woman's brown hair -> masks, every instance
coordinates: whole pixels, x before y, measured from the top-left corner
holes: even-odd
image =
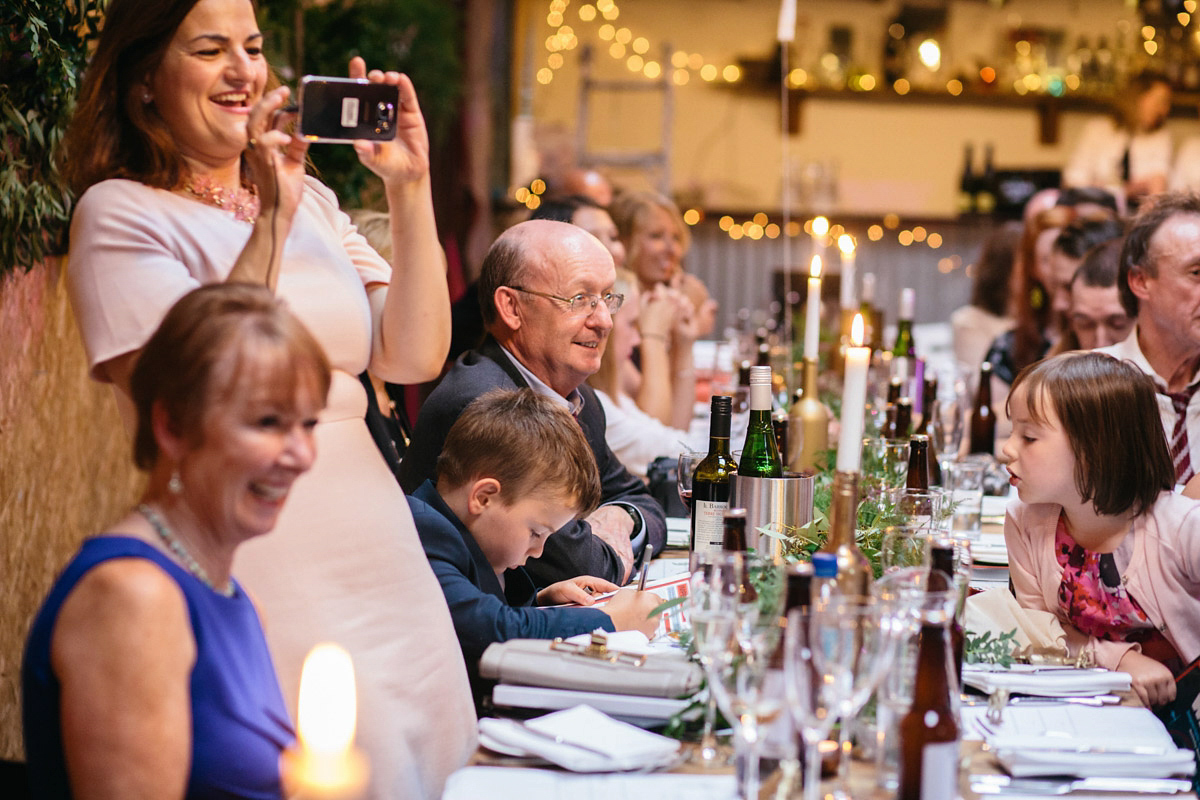
[[[85,73],[72,120],[66,134],[62,169],[72,190],[78,195],[96,183],[113,178],[125,178],[168,190],[181,184],[188,169],[166,124],[143,98],[144,85],[157,70],[174,35],[198,0],[112,0],[108,6],[98,44]],[[274,72],[268,69],[267,90],[279,85]]]
[[[1063,353],[1026,368],[1014,380],[1008,402],[1010,407],[1018,387],[1024,386],[1027,410],[1033,419],[1044,424],[1051,410],[1058,418],[1075,458],[1075,483],[1083,501],[1092,503],[1098,514],[1117,515],[1132,511],[1137,516],[1151,508],[1160,493],[1173,487],[1175,480],[1174,466],[1167,445],[1151,379],[1131,363],[1094,351]]]
[[[307,328],[265,287],[240,282],[205,285],[186,294],[170,309],[141,352],[131,377],[131,394],[138,415],[133,458],[140,469],[151,470],[160,455],[150,416],[155,403],[161,404],[174,433],[200,444],[206,415],[218,404],[230,401],[235,393],[246,390],[248,383],[269,387],[281,407],[293,407],[297,392],[302,386],[316,393],[323,406],[331,381],[330,365],[325,353]]]

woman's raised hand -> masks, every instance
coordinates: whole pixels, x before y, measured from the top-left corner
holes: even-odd
[[[278,87],[264,95],[250,112],[247,121],[247,144],[244,156],[260,199],[260,216],[273,214],[277,220],[291,220],[299,203],[303,191],[305,172],[305,159],[308,143],[283,129],[293,115],[281,111],[289,98],[290,90],[286,87]]]
[[[409,183],[427,176],[429,169],[429,143],[427,131],[412,82],[407,76],[395,71],[367,70],[364,60],[359,56],[350,60],[349,73],[351,78],[367,78],[370,82],[391,84],[398,87],[400,100],[396,120],[396,137],[390,141],[356,140],[353,145],[361,163],[388,183]]]

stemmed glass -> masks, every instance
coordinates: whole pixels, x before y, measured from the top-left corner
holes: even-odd
[[[845,683],[848,669],[846,661],[849,657],[845,641],[836,634],[827,637],[822,623],[827,618],[814,608],[795,608],[788,613],[785,634],[784,666],[785,674],[785,691],[790,711],[803,740],[805,751],[804,800],[817,800],[821,766],[819,744],[829,736],[839,711],[839,694],[835,686]]]
[[[700,451],[680,452],[677,463],[677,486],[680,498],[687,509],[691,512],[692,504],[693,482],[694,475],[697,465],[706,457],[707,453]]]
[[[722,553],[708,560],[710,571],[704,590],[721,598],[721,610],[703,619],[705,630],[696,646],[706,669],[711,693],[734,728],[739,800],[752,800],[759,795],[759,726],[769,722],[782,711],[782,699],[767,686],[768,663],[778,644],[780,632],[779,619],[783,596],[783,567],[750,554]]]
[[[861,710],[891,665],[900,633],[900,623],[883,602],[871,597],[837,597],[816,609],[816,623],[821,631],[822,651],[832,660],[845,666],[834,686],[840,720],[838,783],[835,796],[848,797],[849,759],[846,755],[851,722]]]
[[[732,635],[732,627],[737,615],[738,600],[737,593],[741,583],[736,573],[742,566],[723,552],[697,552],[689,584],[689,617],[696,654],[708,677],[711,672],[714,658],[723,650]],[[692,758],[706,767],[721,767],[726,763],[721,759],[714,730],[717,701],[710,677],[700,744]],[[681,465],[687,453],[680,455]]]

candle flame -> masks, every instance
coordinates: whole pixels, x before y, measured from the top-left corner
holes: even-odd
[[[298,724],[299,736],[306,748],[315,753],[324,754],[336,754],[346,752],[353,742],[356,719],[356,697],[353,665],[349,653],[337,644],[323,642],[312,649],[304,661],[300,682],[298,705]]]
[[[810,267],[810,277],[819,279],[822,267],[822,261],[820,255],[813,255]]]
[[[812,220],[811,228],[814,235],[823,237],[828,233],[830,226],[828,219],[823,216],[818,216]]]
[[[838,239],[838,246],[841,252],[845,255],[850,255],[854,253],[855,249],[855,242],[853,237],[848,234],[842,234]]]
[[[851,329],[851,339],[853,347],[860,347],[863,345],[864,333],[864,321],[860,312],[854,316]]]

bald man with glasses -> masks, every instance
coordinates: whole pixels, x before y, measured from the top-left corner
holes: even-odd
[[[408,493],[434,476],[436,461],[450,427],[469,403],[492,388],[531,388],[561,404],[576,416],[595,455],[602,482],[602,505],[587,517],[571,523],[548,538],[543,556],[528,561],[525,568],[540,587],[582,574],[595,575],[622,585],[629,579],[636,564],[663,550],[666,535],[664,514],[641,480],[624,468],[605,442],[605,416],[599,401],[584,380],[599,369],[604,347],[624,297],[613,292],[615,269],[611,255],[596,238],[579,227],[555,221],[533,220],[509,228],[492,245],[483,263],[479,283],[481,308],[487,335],[482,345],[459,358],[421,408],[409,448],[401,465],[401,483]]]

